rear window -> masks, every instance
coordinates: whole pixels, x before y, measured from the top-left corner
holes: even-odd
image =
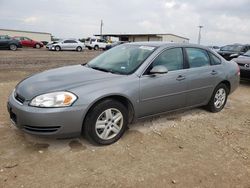
[[[201,67],[205,66],[209,66],[210,64],[210,60],[208,54],[205,50],[197,48],[186,48],[187,55],[188,57],[188,61],[191,69],[192,68]]]
[[[221,62],[220,58],[219,58],[213,54],[209,52],[210,58],[211,60],[211,64],[214,65],[220,65],[221,63]]]

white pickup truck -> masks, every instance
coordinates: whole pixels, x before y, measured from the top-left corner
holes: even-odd
[[[90,38],[86,39],[85,44],[85,45],[88,49],[92,49],[96,50],[101,49],[105,50],[107,45],[110,44],[105,40],[103,39]]]

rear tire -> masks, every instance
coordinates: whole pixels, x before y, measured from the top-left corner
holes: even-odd
[[[82,51],[82,47],[78,46],[76,49],[77,52],[81,52]]]
[[[227,86],[224,84],[222,83],[220,84],[216,87],[210,100],[207,106],[206,106],[209,111],[214,113],[219,112],[223,109],[227,101],[228,96],[229,92],[229,90]]]
[[[40,44],[36,44],[35,47],[35,48],[40,49],[41,47],[41,45]]]
[[[109,99],[102,101],[91,108],[87,115],[85,120],[84,123],[83,131],[86,138],[90,141],[96,143],[94,144],[103,145],[108,145],[114,143],[119,140],[124,133],[127,128],[128,122],[128,111],[125,106],[121,103],[115,100]]]
[[[10,44],[9,49],[13,51],[16,51],[17,49],[17,45],[13,44]]]
[[[99,46],[97,44],[95,47],[94,45],[94,50],[99,50]]]

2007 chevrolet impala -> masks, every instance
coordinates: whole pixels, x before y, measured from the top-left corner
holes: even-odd
[[[211,112],[220,112],[226,103],[228,95],[238,87],[239,81],[239,69],[236,63],[227,61],[216,53],[202,46],[187,44],[161,43],[149,43],[135,43],[125,44],[114,48],[100,55],[85,65],[80,65],[64,67],[46,71],[32,76],[20,82],[10,96],[8,102],[10,117],[17,127],[28,133],[56,137],[76,136],[84,133],[92,141],[98,144],[111,144],[118,140],[123,134],[128,126],[133,120],[165,112],[202,106],[206,106]]]

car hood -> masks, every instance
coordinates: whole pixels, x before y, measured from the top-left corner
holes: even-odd
[[[250,64],[250,57],[244,56],[238,56],[240,57],[233,59],[233,61],[237,62],[235,63],[246,64]]]
[[[100,71],[89,68],[85,66],[79,65],[70,66],[54,69],[49,70],[41,73],[39,73],[27,78],[19,83],[16,88],[16,93],[21,96],[26,100],[30,100],[39,95],[50,92],[71,90],[70,89],[97,82],[102,82],[108,79],[113,79],[121,77],[123,75],[118,75]]]

